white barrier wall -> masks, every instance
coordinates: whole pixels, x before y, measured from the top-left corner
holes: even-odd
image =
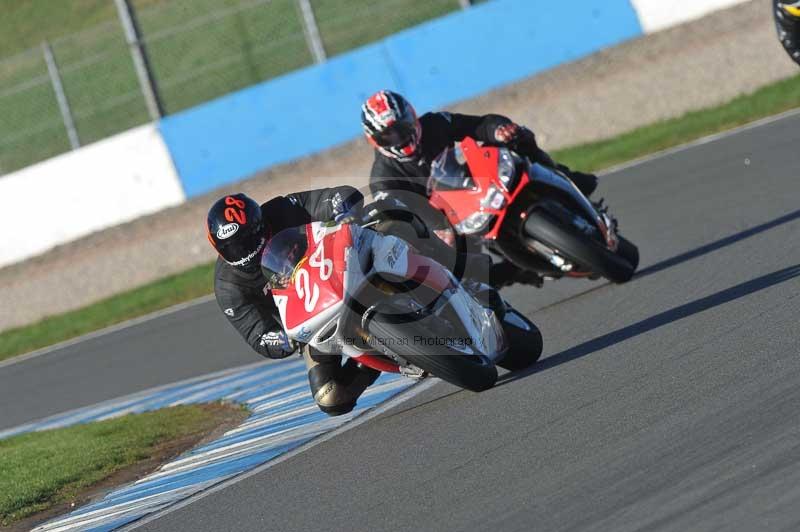
[[[715,11],[743,3],[748,0],[630,0],[636,10],[645,33],[650,33],[696,19]],[[764,7],[769,10],[769,5]]]
[[[0,178],[0,214],[5,228],[0,243],[0,267],[41,253],[57,245],[91,233],[185,201],[185,197],[167,149],[156,127],[151,124],[136,128],[66,154],[53,158]]]

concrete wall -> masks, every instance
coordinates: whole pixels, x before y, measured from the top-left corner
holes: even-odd
[[[154,125],[145,125],[63,155],[42,162],[0,178],[0,210],[6,226],[0,249],[0,266],[19,261],[46,251],[52,247],[113,225],[119,224],[185,201],[185,197],[165,145]]]

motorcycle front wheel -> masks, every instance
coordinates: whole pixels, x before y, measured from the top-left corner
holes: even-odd
[[[611,251],[603,244],[572,226],[561,223],[549,214],[540,210],[534,210],[527,218],[524,225],[525,231],[529,237],[539,241],[551,248],[557,250],[559,254],[569,261],[585,267],[591,271],[602,276],[615,283],[625,283],[633,277],[637,264],[633,264],[618,254]],[[625,241],[626,255],[633,259],[635,247],[632,243]],[[635,262],[638,263],[638,249],[635,254]]]
[[[507,309],[502,321],[509,347],[507,352],[497,365],[510,371],[518,371],[530,367],[539,360],[543,350],[543,340],[541,332],[529,319],[514,309]]]
[[[486,356],[470,353],[469,339],[445,337],[433,331],[436,327],[430,322],[436,320],[436,316],[428,316],[424,321],[413,321],[402,323],[395,323],[377,316],[366,325],[371,338],[369,342],[372,347],[391,357],[393,354],[429,373],[459,387],[476,392],[487,390],[494,385],[498,377],[495,365]]]

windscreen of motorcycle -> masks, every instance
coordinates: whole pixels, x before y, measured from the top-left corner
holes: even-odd
[[[442,152],[431,164],[431,175],[428,182],[428,196],[435,190],[442,191],[448,191],[470,189],[477,188],[471,174],[465,156],[459,144]]]
[[[261,269],[267,281],[267,286],[270,290],[287,288],[291,281],[293,273],[304,259],[308,247],[307,226],[299,226],[292,228],[284,229],[272,237],[267,244],[261,257]]]

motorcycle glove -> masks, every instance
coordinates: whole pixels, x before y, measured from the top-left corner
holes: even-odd
[[[295,353],[298,348],[298,343],[292,339],[290,339],[284,331],[281,329],[268,332],[261,337],[260,342],[261,346],[267,349],[271,358],[285,358]]]
[[[523,140],[527,140],[529,143],[531,138],[535,138],[532,131],[515,123],[507,123],[499,126],[495,129],[494,135],[495,139],[499,144],[506,145],[514,145]]]
[[[538,146],[535,135],[531,130],[526,127],[513,123],[507,123],[497,127],[495,131],[495,140],[501,145],[506,146],[520,155],[527,157],[533,162],[539,163],[546,166],[555,167],[556,164],[549,155]]]
[[[351,194],[344,197],[341,193],[337,192],[331,199],[332,209],[335,223],[344,223],[356,221],[360,219],[362,215],[362,206],[363,196],[360,194]]]

